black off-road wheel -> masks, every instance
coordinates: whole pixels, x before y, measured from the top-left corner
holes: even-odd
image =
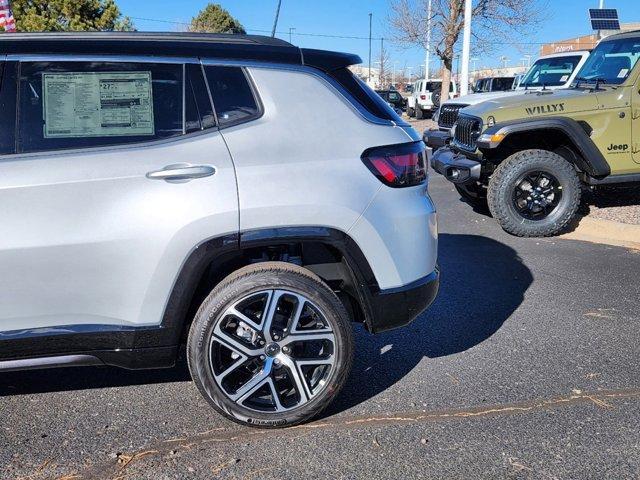
[[[420,106],[416,106],[416,110],[415,108],[416,114],[416,119],[419,120],[423,119],[424,117],[424,112]]]
[[[353,342],[350,321],[345,308],[333,291],[317,276],[302,267],[281,262],[265,262],[243,268],[230,275],[212,290],[199,309],[190,330],[187,345],[187,356],[190,372],[197,387],[213,408],[233,421],[254,427],[273,428],[295,425],[310,420],[326,407],[343,387],[351,368],[353,356]]]
[[[413,118],[415,115],[415,109],[411,107],[407,107],[407,108],[406,112],[408,117]]]
[[[542,150],[524,150],[511,155],[496,168],[490,180],[488,190],[488,204],[491,213],[505,231],[517,236],[526,237],[545,237],[559,234],[575,216],[580,204],[581,192],[581,184],[575,168],[563,157],[553,152]]]
[[[475,208],[488,209],[486,189],[483,186],[476,183],[477,184],[463,185],[454,184],[456,190],[464,201]]]

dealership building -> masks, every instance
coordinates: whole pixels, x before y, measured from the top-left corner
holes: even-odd
[[[594,48],[598,41],[598,35],[594,33],[594,34],[577,37],[564,40],[560,40],[555,42],[542,45],[540,51],[540,55],[548,55],[558,53],[582,50],[590,50]],[[629,23],[625,24],[621,24],[621,31],[603,31],[603,35],[606,36],[617,33],[636,30],[640,30],[640,23]]]

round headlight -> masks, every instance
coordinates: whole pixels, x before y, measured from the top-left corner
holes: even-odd
[[[491,116],[490,115],[487,119],[487,123],[488,127],[490,127],[494,126],[496,122],[495,117]]]

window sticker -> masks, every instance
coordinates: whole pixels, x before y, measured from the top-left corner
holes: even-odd
[[[626,68],[622,68],[624,69],[621,69],[617,77],[620,78],[625,78],[627,75],[629,71],[630,70]]]
[[[88,72],[56,74],[43,73],[43,104],[44,138],[52,138],[120,136],[135,136],[154,135],[154,123],[151,72]]]
[[[569,79],[569,75],[563,75],[560,79],[559,81],[561,82],[565,82]]]

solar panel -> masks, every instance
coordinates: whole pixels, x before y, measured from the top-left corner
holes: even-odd
[[[591,19],[592,30],[620,30],[620,24],[619,20],[609,20]]]
[[[617,9],[589,9],[590,20],[593,30],[620,30],[620,25]]]
[[[618,19],[618,14],[616,9],[589,9],[590,18],[593,20],[596,19],[611,19],[613,20]]]

